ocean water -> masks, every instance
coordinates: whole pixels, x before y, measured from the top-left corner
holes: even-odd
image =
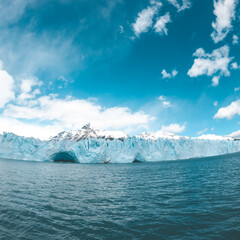
[[[46,163],[6,160],[0,160],[0,239],[28,240],[43,239],[49,240],[54,239],[147,239],[240,239],[240,154],[221,157],[152,163],[126,164],[80,164]]]

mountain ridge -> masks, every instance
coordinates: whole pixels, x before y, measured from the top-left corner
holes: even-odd
[[[84,125],[80,130],[76,130],[64,131],[61,132],[55,136],[52,137],[48,140],[53,141],[67,140],[72,141],[79,141],[84,140],[90,138],[95,138],[108,140],[112,140],[116,139],[117,140],[123,141],[127,138],[130,138],[134,137],[146,140],[151,140],[158,141],[156,140],[160,138],[167,139],[173,139],[178,140],[182,138],[184,139],[188,139],[191,137],[184,136],[180,136],[172,133],[161,131],[157,131],[156,133],[148,132],[144,132],[132,137],[124,132],[122,131],[114,131],[100,130],[96,128],[91,127],[90,123]],[[207,135],[202,135],[198,137],[192,137],[192,139],[216,140],[228,140],[232,141],[236,139],[233,138],[228,136],[223,136],[212,134],[205,134]]]

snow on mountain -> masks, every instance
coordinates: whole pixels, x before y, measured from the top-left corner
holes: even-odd
[[[89,124],[78,131],[62,132],[48,141],[42,141],[38,139],[21,137],[11,133],[5,133],[0,136],[0,157],[3,158],[23,160],[40,161],[59,162],[63,161],[85,163],[124,163],[172,160],[194,158],[213,156],[237,152],[240,152],[240,141],[233,141],[232,138],[213,135],[202,136],[197,138],[182,137],[174,134],[159,132],[155,133],[143,133],[135,137],[130,137],[124,133],[119,131],[102,131],[91,128]]]
[[[60,140],[79,141],[90,138],[96,138],[100,139],[113,140],[115,139],[123,141],[127,138],[131,137],[122,131],[108,131],[96,129],[90,126],[90,124],[87,124],[84,126],[79,130],[64,131],[55,136],[50,138],[50,140],[58,141]],[[171,133],[160,131],[159,131],[155,133],[150,133],[144,132],[136,136],[136,138],[138,138],[147,140],[151,140],[158,141],[156,140],[160,138],[169,139],[179,139],[183,137]]]
[[[197,138],[197,139],[212,140],[227,140],[234,141],[234,138],[227,136],[223,136],[212,134],[204,134],[206,135],[202,135],[198,137]]]
[[[160,131],[159,131],[155,133],[149,133],[145,132],[138,135],[135,137],[142,139],[148,140],[152,140],[156,141],[160,138],[167,139],[177,139],[184,138],[178,135],[166,132]],[[186,136],[185,138],[187,138]]]
[[[53,137],[49,140],[59,141],[60,140],[79,141],[90,138],[99,138],[103,139],[112,140],[117,139],[122,141],[130,136],[127,135],[127,134],[121,131],[105,131],[97,129],[92,128],[89,124],[84,125],[81,129],[76,131],[64,131]]]

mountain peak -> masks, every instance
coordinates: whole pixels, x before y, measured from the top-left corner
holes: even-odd
[[[92,124],[88,123],[86,124],[81,128],[84,129],[91,129],[91,125]]]
[[[173,139],[177,139],[175,140],[182,138],[184,137],[182,137],[180,136],[175,134],[161,131],[157,131],[159,132],[153,133],[144,132],[136,136],[138,138],[144,139],[147,140],[153,140],[155,141],[160,138]],[[183,138],[187,138],[188,137],[186,137]]]
[[[96,129],[91,127],[90,123],[89,123],[85,125],[79,130],[69,131],[64,131],[53,137],[50,140],[58,141],[61,140],[78,141],[90,138],[99,138],[109,140],[113,140],[115,139],[123,141],[125,139],[129,137],[127,134],[121,131],[107,131]]]

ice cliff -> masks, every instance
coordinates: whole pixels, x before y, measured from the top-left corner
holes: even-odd
[[[0,137],[0,158],[16,159],[20,160],[47,161],[64,161],[84,163],[125,163],[143,161],[157,161],[183,159],[212,156],[238,152],[240,151],[240,141],[235,141],[231,138],[214,135],[204,135],[198,138],[181,137],[173,134],[160,132],[155,134],[149,133],[143,133],[135,137],[131,137],[120,131],[101,131],[90,127],[90,125],[86,125],[81,129],[77,131],[63,132],[47,141],[43,141],[38,139],[21,137],[11,133],[3,133]]]

